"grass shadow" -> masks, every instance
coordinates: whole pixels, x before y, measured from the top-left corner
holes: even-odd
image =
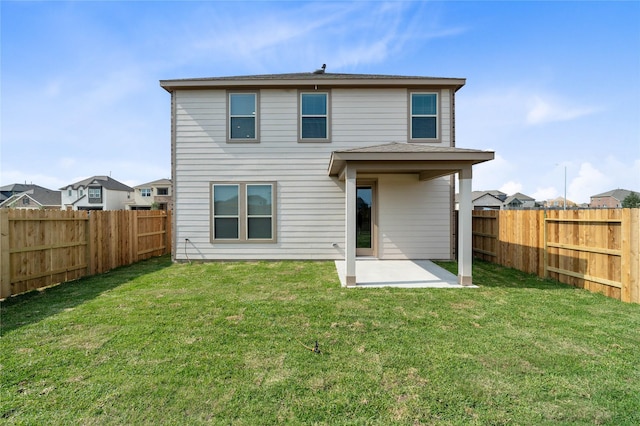
[[[172,263],[169,255],[146,260],[130,265],[119,267],[103,274],[86,277],[42,289],[36,290],[10,297],[0,303],[0,336],[14,330],[30,324],[36,323],[50,316],[82,304],[97,297],[101,294],[128,282],[137,277],[169,267]]]
[[[516,269],[503,266],[474,258],[472,271],[474,284],[482,287],[499,288],[531,288],[543,290],[575,290],[575,288],[569,285],[561,283],[555,280],[541,278],[536,275],[523,272]],[[457,262],[446,262],[438,261],[437,264],[443,268],[453,273],[457,273]]]

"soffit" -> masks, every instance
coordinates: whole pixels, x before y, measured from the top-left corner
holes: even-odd
[[[443,147],[403,143],[386,144],[352,149],[335,151],[331,153],[328,171],[329,176],[336,176],[342,179],[347,164],[359,173],[405,173],[418,174],[421,180],[427,180],[455,173],[476,164],[492,160],[494,156],[494,151],[487,151],[449,147]]]
[[[343,87],[404,87],[408,88],[421,87],[453,87],[456,91],[464,85],[466,80],[462,78],[386,75],[369,74],[306,73],[293,73],[289,74],[277,74],[203,78],[164,80],[160,80],[160,86],[170,92],[177,89],[187,90],[192,89],[217,88],[221,89],[232,88],[261,88],[298,87],[302,88],[318,86],[320,88]]]

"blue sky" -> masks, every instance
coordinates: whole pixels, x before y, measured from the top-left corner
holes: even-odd
[[[328,72],[392,74],[467,78],[456,99],[456,130],[458,147],[496,150],[496,160],[474,168],[474,190],[499,189],[507,193],[521,192],[541,200],[564,195],[566,169],[568,199],[588,203],[590,195],[617,188],[640,191],[640,2],[364,2],[152,2],[0,2],[1,31],[1,140],[0,185],[30,182],[54,189],[93,175],[109,175],[131,186],[170,176],[170,95],[158,86],[162,79],[312,71],[326,62]]]

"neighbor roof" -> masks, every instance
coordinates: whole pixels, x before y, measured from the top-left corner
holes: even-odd
[[[504,204],[509,204],[513,202],[515,200],[519,200],[520,202],[531,201],[535,201],[535,199],[521,193],[517,193],[508,197],[504,200]]]
[[[70,187],[73,189],[77,189],[81,187],[87,187],[92,184],[98,184],[106,189],[117,191],[133,191],[133,188],[130,187],[108,176],[94,176],[83,180],[66,186],[60,189],[67,189]]]
[[[162,88],[170,92],[177,89],[192,89],[232,87],[258,87],[262,86],[279,87],[311,86],[334,87],[338,86],[349,87],[372,87],[376,86],[387,87],[393,86],[400,87],[451,86],[457,90],[465,84],[466,80],[462,78],[432,77],[424,76],[411,76],[368,74],[322,73],[307,72],[301,73],[269,74],[220,77],[195,78],[164,80],[159,81]]]
[[[3,202],[8,199],[16,196],[20,196],[26,194],[36,202],[44,206],[57,206],[61,205],[61,192],[59,191],[53,190],[36,185],[30,184],[13,184],[0,187],[0,192],[5,193],[12,193],[7,195],[7,197],[1,200]]]
[[[169,187],[172,183],[173,182],[169,179],[161,179],[139,185],[137,185],[133,188],[145,188],[153,186],[164,185],[169,185]]]
[[[606,197],[611,197],[619,201],[623,201],[626,197],[630,195],[632,191],[621,189],[614,189],[616,190],[607,191],[607,192],[595,195],[592,195],[591,198]]]

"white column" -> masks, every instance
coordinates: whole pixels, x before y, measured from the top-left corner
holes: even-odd
[[[345,172],[345,195],[346,199],[345,206],[346,206],[345,213],[345,241],[346,245],[345,250],[346,260],[345,258],[346,268],[346,286],[356,286],[356,195],[356,170],[347,164]]]
[[[459,171],[459,200],[458,223],[458,282],[463,285],[472,285],[472,203],[472,166],[470,165]]]

